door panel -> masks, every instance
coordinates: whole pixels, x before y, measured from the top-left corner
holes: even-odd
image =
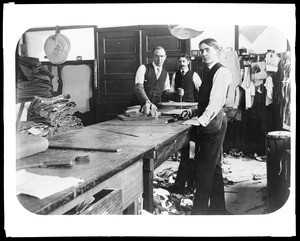
[[[151,52],[155,46],[161,45],[167,43],[167,46],[163,46],[167,48],[168,48],[169,51],[178,51],[176,50],[180,49],[180,41],[176,38],[171,35],[170,34],[168,31],[157,31],[157,29],[154,33],[150,30],[143,32],[146,35],[142,35],[146,37],[146,48],[147,52]],[[165,34],[162,36],[158,35],[160,34]],[[155,34],[155,35],[152,34],[156,33]]]
[[[140,52],[139,48],[140,44],[140,31],[118,31],[102,32],[98,31],[98,48],[99,70],[100,102],[100,122],[114,118],[119,114],[123,113],[126,108],[129,104],[132,94],[134,85],[135,73],[140,64]]]
[[[113,75],[110,77],[114,77],[113,74],[117,74],[120,73],[125,74],[129,74],[135,71],[135,59],[108,59],[104,61],[105,67],[105,74],[108,75]]]
[[[97,30],[97,35],[98,47],[97,51],[98,69],[98,85],[99,87],[98,94],[100,114],[99,120],[103,121],[115,118],[118,114],[122,114],[130,102],[133,92],[135,75],[138,68],[141,64],[151,63],[153,56],[152,50],[155,46],[159,45],[165,48],[167,53],[167,58],[164,64],[164,68],[169,72],[171,78],[173,74],[177,69],[177,59],[180,53],[189,53],[190,49],[190,40],[180,40],[170,34],[167,25],[161,26],[154,26],[141,26],[113,29],[106,28]]]
[[[164,27],[149,29],[142,30],[142,57],[143,63],[151,63],[153,56],[153,48],[157,46],[161,46],[165,48],[167,56],[167,59],[165,60],[164,67],[168,72],[171,78],[174,73],[177,69],[177,64],[178,56],[182,53],[188,53],[189,55],[190,49],[190,40],[181,40],[171,35],[169,30],[167,26]]]

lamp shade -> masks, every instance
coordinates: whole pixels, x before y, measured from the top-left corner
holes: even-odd
[[[190,27],[178,25],[172,28],[170,28],[170,33],[177,38],[182,39],[189,39],[197,37],[201,35],[204,31],[201,30],[201,31],[196,30]]]

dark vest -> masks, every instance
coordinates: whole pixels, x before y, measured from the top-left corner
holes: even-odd
[[[198,116],[200,117],[202,115],[209,103],[209,99],[212,87],[213,78],[217,70],[221,67],[223,67],[223,65],[218,62],[209,70],[209,69],[203,72],[203,76],[202,83],[199,89],[198,102]]]
[[[153,64],[151,63],[144,65],[146,66],[145,79],[144,86],[145,92],[149,99],[153,104],[156,104],[161,101],[161,96],[164,89],[164,87],[167,75],[168,74],[166,70],[163,67],[161,73],[158,79],[157,80]]]
[[[198,94],[193,81],[193,76],[194,72],[189,70],[188,70],[184,76],[183,77],[179,70],[177,73],[176,71],[175,80],[175,90],[177,90],[179,88],[183,88],[184,90],[184,95],[182,99],[182,101],[187,102],[197,102],[198,100]]]

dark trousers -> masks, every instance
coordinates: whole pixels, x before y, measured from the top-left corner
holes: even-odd
[[[189,158],[190,150],[190,144],[188,144],[185,146],[180,150],[181,154],[181,158],[179,166],[177,173],[177,178],[176,176],[175,184],[179,189],[180,193],[184,194],[187,186],[187,190],[192,190],[194,187],[195,174],[194,165],[194,160]]]
[[[196,189],[193,207],[191,215],[220,214],[226,214],[223,178],[221,165],[223,148],[223,143],[227,127],[227,120],[223,110],[211,121],[207,127],[200,126],[197,131],[196,141],[199,145],[199,149],[195,150],[195,166],[196,174],[195,185]]]

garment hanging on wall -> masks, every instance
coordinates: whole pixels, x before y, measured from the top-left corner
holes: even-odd
[[[241,85],[242,81],[241,74],[240,68],[241,69],[239,60],[236,51],[222,51],[220,54],[219,59],[220,63],[230,70],[232,74],[233,81],[237,87],[238,86]]]
[[[251,92],[251,83],[250,72],[250,68],[247,66],[245,66],[244,69],[244,78],[242,83],[241,86],[245,91],[245,109],[251,108],[252,107]]]
[[[290,130],[290,124],[291,126],[290,119],[290,104],[291,86],[291,82],[290,78],[286,80],[283,86],[283,88],[285,99],[283,106],[283,128],[287,130]]]
[[[240,86],[242,82],[241,73],[240,63],[236,51],[224,51],[220,53],[219,59],[220,63],[230,70],[232,74],[232,78],[233,80],[229,87],[228,94],[225,105],[228,107],[237,108],[238,108],[240,95],[238,86]]]
[[[278,68],[278,64],[280,60],[280,58],[277,54],[268,52],[266,55],[265,61],[266,63],[266,71],[269,72],[277,72]]]
[[[273,89],[274,85],[273,84],[273,80],[271,76],[268,76],[265,81],[264,85],[267,91],[266,96],[266,106],[267,106],[273,103]]]
[[[267,64],[266,60],[264,61],[251,63],[251,78],[254,82],[256,86],[260,86],[256,90],[260,93],[262,93],[262,88],[266,88],[266,99],[265,101],[267,106],[273,103],[273,89],[274,85],[273,84],[273,80],[269,73],[267,71]],[[275,68],[272,68],[272,71],[275,71]]]
[[[279,63],[277,72],[266,71],[266,66],[265,55],[261,54],[258,59],[256,54],[244,56],[246,55],[241,56],[241,62],[244,73],[243,75],[241,88],[242,97],[241,109],[243,110],[240,130],[237,130],[242,134],[234,136],[233,139],[243,137],[242,140],[237,142],[247,152],[265,154],[265,133],[272,131],[285,129],[289,130],[290,120],[289,98],[290,96],[290,82],[289,75],[285,73],[290,73],[290,60],[287,53],[277,54],[281,59]],[[253,87],[252,82],[256,90],[253,93]],[[288,64],[284,64],[286,60]],[[249,79],[249,73],[251,74]]]
[[[255,97],[256,89],[255,85],[254,85],[253,81],[250,81],[250,85],[249,90],[250,88],[251,102],[251,106],[253,106]]]
[[[291,80],[290,76],[291,66],[291,52],[290,51],[283,53],[281,56],[281,60],[279,64],[279,68],[281,71],[282,75],[282,82],[281,80],[282,86],[282,92],[281,90],[282,96],[282,105],[281,103],[282,111],[282,118],[283,128],[289,130],[290,130],[290,107],[291,87]]]
[[[253,80],[255,85],[256,86],[260,85],[264,82],[262,81],[268,77],[268,75],[266,71],[266,65],[265,61],[260,61],[262,62],[252,62],[251,65],[251,80]]]
[[[251,113],[252,121],[256,123],[253,125],[255,125],[259,133],[257,134],[263,134],[269,131],[268,124],[268,116],[267,107],[265,103],[266,89],[264,88],[262,88],[262,93],[256,93],[254,97],[254,101],[251,109]]]

